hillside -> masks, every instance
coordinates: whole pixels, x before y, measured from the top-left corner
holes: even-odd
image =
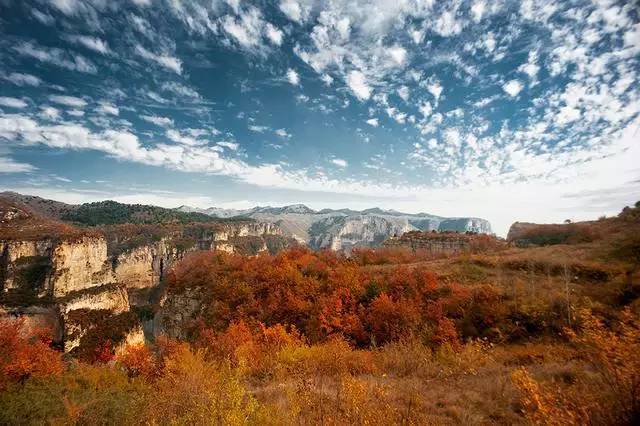
[[[0,199],[23,206],[43,217],[90,226],[132,223],[133,224],[182,224],[194,222],[221,222],[225,219],[217,219],[205,214],[194,212],[186,212],[149,205],[119,203],[111,200],[77,205],[73,205],[38,197],[9,192],[0,193]],[[247,218],[243,220],[251,220]]]
[[[1,273],[3,285],[0,309],[0,348],[12,348],[0,358],[6,392],[0,385],[0,423],[15,424],[25,400],[32,408],[34,424],[54,415],[66,419],[72,415],[64,407],[82,402],[88,393],[81,384],[90,381],[102,404],[83,406],[81,415],[121,424],[133,419],[159,423],[211,416],[241,416],[243,424],[346,424],[350,422],[374,424],[514,424],[549,423],[633,424],[633,408],[618,401],[638,401],[629,384],[640,378],[640,232],[640,206],[624,209],[618,216],[591,222],[555,225],[515,224],[510,243],[487,234],[411,231],[388,240],[382,248],[353,247],[350,253],[300,247],[263,250],[250,249],[258,233],[263,239],[257,246],[269,245],[265,223],[116,224],[85,228],[105,232],[106,237],[83,237],[62,244],[41,240],[4,242]],[[28,208],[4,201],[3,224],[47,222]],[[45,338],[33,363],[29,349],[40,326],[51,327],[53,340],[75,361],[65,363]],[[364,215],[368,236],[343,234],[339,238],[375,238],[386,221],[374,215]],[[243,247],[253,256],[225,252],[225,246]],[[206,251],[191,250],[194,236],[199,249],[210,243]],[[340,216],[347,230],[351,216]]]
[[[256,207],[244,210],[228,210],[217,208],[199,209],[183,206],[178,210],[188,212],[199,212],[218,217],[246,217],[278,224],[287,235],[316,249],[349,250],[354,247],[365,247],[378,246],[387,238],[414,230],[429,231],[433,230],[466,232],[491,233],[491,225],[487,220],[469,217],[455,218],[447,218],[424,213],[411,214],[377,208],[358,211],[347,209],[325,209],[317,211],[301,204],[297,204],[281,207]]]

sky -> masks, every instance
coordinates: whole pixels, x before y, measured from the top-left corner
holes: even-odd
[[[165,206],[234,207],[304,203],[313,208],[384,208],[449,216],[474,216],[489,219],[498,235],[504,235],[513,221],[554,222],[597,218],[640,200],[640,1],[599,0],[451,0],[282,0],[260,1],[224,0],[0,0],[0,188],[76,203],[108,199]]]

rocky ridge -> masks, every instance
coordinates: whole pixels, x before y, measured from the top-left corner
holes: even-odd
[[[244,210],[212,208],[200,209],[184,206],[178,208],[179,211],[205,214],[221,218],[246,217],[277,224],[285,234],[315,249],[349,250],[358,246],[377,246],[390,237],[411,231],[447,231],[468,232],[492,234],[490,223],[485,219],[467,217],[455,218],[446,218],[425,213],[411,214],[375,208],[358,211],[347,209],[332,210],[328,209],[317,211],[301,204],[296,204],[282,207],[256,207]]]
[[[130,342],[144,340],[142,322],[132,311],[135,307],[149,305],[166,271],[186,254],[195,250],[218,250],[254,254],[261,251],[277,251],[288,244],[277,225],[248,220],[204,223],[189,224],[137,225],[125,224],[91,228],[73,226],[43,215],[14,200],[0,197],[0,317],[20,317],[26,327],[46,326],[53,331],[54,337],[67,352],[81,350],[86,341],[99,338],[112,323],[117,325],[114,339]]]

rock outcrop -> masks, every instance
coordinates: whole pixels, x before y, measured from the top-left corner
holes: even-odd
[[[227,223],[173,224],[157,226],[151,225],[117,225],[85,230],[39,217],[25,209],[0,202],[0,318],[21,318],[25,327],[44,326],[52,330],[54,339],[68,352],[79,353],[86,350],[87,345],[100,344],[106,339],[116,352],[126,343],[144,341],[142,322],[133,310],[134,306],[149,305],[163,277],[173,264],[193,250],[219,250],[252,254],[267,250],[275,250],[287,244],[276,224],[247,221],[231,221]]]
[[[184,338],[184,331],[197,316],[200,312],[203,301],[201,291],[197,288],[183,290],[179,293],[170,293],[164,295],[158,304],[158,310],[153,319],[153,333],[155,336],[164,335],[177,339]]]
[[[330,217],[317,222],[311,227],[309,245],[314,248],[328,248],[332,250],[349,250],[354,247],[363,246],[378,246],[391,235],[400,235],[415,228],[409,224],[407,220],[402,218],[391,220],[376,216],[363,215],[365,216],[344,216]]]
[[[51,271],[49,287],[54,297],[64,296],[71,292],[81,290],[115,281],[109,264],[107,260],[107,248],[106,239],[99,237],[83,237],[75,241],[62,241],[54,246],[51,255]]]
[[[505,247],[505,242],[495,237],[484,234],[448,232],[437,232],[433,231],[429,232],[411,231],[399,237],[393,237],[383,243],[387,247],[396,247],[407,248],[415,251],[420,250],[433,255],[448,255],[462,253],[482,252],[488,249],[497,249]]]
[[[316,211],[300,204],[282,207],[257,207],[245,210],[227,210],[218,208],[198,209],[182,206],[179,210],[185,212],[197,212],[220,218],[239,217],[248,217],[259,221],[278,224],[286,235],[313,248],[329,248],[335,250],[349,250],[355,246],[377,246],[387,239],[411,230],[429,231],[436,230],[443,232],[450,231],[492,234],[490,223],[486,220],[472,217],[448,218],[423,213],[411,214],[376,208],[359,211],[344,209],[335,210],[327,209]]]

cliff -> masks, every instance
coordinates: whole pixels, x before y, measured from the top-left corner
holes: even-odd
[[[358,211],[347,209],[330,210],[326,209],[315,211],[303,205],[297,204],[283,207],[257,207],[245,210],[227,210],[216,208],[198,209],[182,206],[178,210],[184,212],[197,212],[221,218],[250,218],[263,222],[275,223],[283,230],[284,234],[314,248],[323,248],[348,251],[355,246],[378,246],[388,238],[413,230],[428,231],[437,230],[443,232],[450,231],[492,234],[491,225],[487,220],[471,217],[446,218],[425,213],[410,214],[397,211],[374,208]]]
[[[374,246],[379,245],[391,235],[399,235],[414,229],[406,219],[389,219],[375,216],[365,215],[363,216],[346,216],[330,217],[316,222],[309,231],[310,237],[309,245],[314,248],[328,248],[332,250],[349,250],[354,247],[361,246]]]
[[[384,242],[384,246],[389,247],[399,247],[425,251],[432,254],[442,254],[446,255],[462,253],[474,253],[503,248],[506,244],[501,240],[493,236],[468,232],[464,233],[452,232],[428,232],[412,231],[405,233],[399,237],[394,237]]]
[[[166,272],[187,253],[197,250],[220,250],[245,254],[256,254],[262,251],[277,251],[289,243],[276,225],[251,221],[231,221],[224,223],[170,224],[161,225],[141,224],[122,224],[92,228],[72,226],[41,216],[22,205],[11,204],[0,198],[0,317],[21,317],[25,327],[46,326],[53,331],[54,339],[63,346],[66,352],[89,353],[88,346],[104,344],[106,338],[115,350],[123,341],[139,341],[142,337],[142,323],[132,308],[138,305],[148,305]],[[43,231],[38,239],[38,229]]]

